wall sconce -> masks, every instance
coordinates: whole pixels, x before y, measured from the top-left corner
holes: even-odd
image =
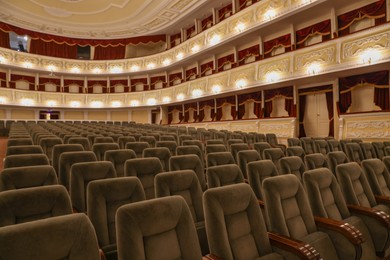
[[[215,94],[217,94],[221,92],[221,86],[219,85],[213,85],[211,91]]]
[[[134,107],[139,105],[139,101],[137,100],[131,100],[130,105],[130,106]]]
[[[70,104],[71,107],[80,107],[81,103],[78,101],[71,101]]]
[[[99,68],[94,68],[93,71],[94,74],[99,74],[101,71],[101,69]]]
[[[26,106],[30,106],[34,105],[34,100],[29,98],[24,98],[20,100],[21,105]]]
[[[316,62],[314,62],[310,64],[307,67],[307,74],[311,74],[314,75],[320,72],[321,68],[320,64]]]
[[[156,105],[157,104],[157,100],[154,98],[149,98],[147,101],[147,105]]]
[[[111,67],[111,71],[110,69],[111,73],[121,73],[122,71],[122,69],[120,67],[116,66],[112,68]]]
[[[267,73],[266,76],[266,81],[272,83],[270,82],[275,82],[279,80],[280,78],[280,76],[278,72],[274,71]]]
[[[218,34],[214,34],[210,39],[209,41],[210,45],[214,45],[220,42],[221,40],[221,36]]]
[[[23,64],[25,68],[32,68],[32,63],[27,61],[28,62],[24,62]]]
[[[264,14],[264,20],[269,20],[273,19],[276,15],[276,13],[274,9],[271,9],[267,10]]]
[[[167,96],[163,97],[162,101],[165,103],[169,103],[171,100],[171,98]]]
[[[196,44],[191,48],[191,52],[194,53],[198,52],[200,50],[200,46]]]
[[[235,26],[235,31],[237,32],[241,32],[245,30],[246,29],[246,25],[244,23],[240,22]]]
[[[0,63],[4,63],[6,61],[5,57],[1,56],[0,57]]]
[[[203,92],[201,89],[194,89],[192,92],[192,96],[195,98],[202,96]]]
[[[53,107],[57,105],[57,102],[54,100],[49,100],[48,99],[47,104],[49,107]]]
[[[5,104],[7,100],[7,98],[2,96],[0,96],[0,104]]]
[[[132,65],[130,69],[133,73],[134,72],[139,71],[139,66],[137,65]]]
[[[240,79],[235,82],[236,88],[241,89],[247,86],[247,81],[244,79]]]
[[[167,58],[165,60],[164,58],[163,65],[166,66],[167,66],[171,64],[171,60]]]
[[[72,67],[70,71],[73,73],[80,73],[80,69],[77,67]]]
[[[153,63],[149,63],[147,66],[148,69],[154,69],[156,66],[156,64],[152,62]]]
[[[103,102],[99,101],[92,101],[91,103],[91,107],[98,108],[102,107],[103,106]]]
[[[183,93],[181,93],[176,96],[177,100],[180,100],[178,101],[184,100],[185,96]]]
[[[369,64],[374,63],[380,60],[381,56],[380,52],[377,49],[373,48],[367,48],[362,52],[360,56],[362,61],[362,63],[367,63]]]
[[[111,104],[112,107],[120,107],[122,104],[122,102],[118,101],[112,101]]]
[[[179,52],[176,56],[176,59],[179,60],[183,59],[184,55],[184,53],[183,52]]]

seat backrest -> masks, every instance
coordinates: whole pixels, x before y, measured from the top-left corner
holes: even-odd
[[[119,259],[181,259],[185,260],[192,259],[202,259],[201,249],[199,245],[196,231],[190,211],[184,199],[180,196],[170,196],[147,201],[143,201],[123,206],[118,209],[116,218],[117,240],[118,253]]]
[[[266,139],[268,143],[272,145],[276,145],[278,144],[278,140],[277,139],[276,134],[272,133],[266,133]]]
[[[174,137],[176,136],[168,135],[163,135],[160,137],[160,141],[174,141],[177,145],[177,138]]]
[[[39,143],[39,144],[42,148],[44,152],[48,157],[51,162],[52,159],[53,152],[53,147],[56,145],[62,144],[62,139],[58,137],[48,137],[46,138],[42,138]]]
[[[168,171],[169,169],[169,161],[171,157],[171,153],[169,149],[165,147],[155,147],[151,148],[147,148],[143,150],[143,156],[144,158],[153,157],[157,157],[160,161],[162,165],[163,169],[163,171]]]
[[[287,141],[288,147],[301,146],[301,142],[299,138],[294,137],[292,138],[288,138]]]
[[[116,173],[118,177],[123,177],[124,175],[124,165],[126,160],[136,158],[136,155],[134,151],[130,149],[122,149],[118,150],[109,150],[105,152],[104,156],[104,160],[106,161],[110,161],[114,166]]]
[[[86,152],[91,150],[91,147],[89,139],[86,137],[72,137],[68,139],[68,144],[81,144]]]
[[[92,151],[77,151],[75,152],[65,152],[60,155],[59,164],[59,170],[58,175],[59,183],[63,185],[69,190],[70,173],[71,167],[73,164],[81,162],[88,162],[97,161],[96,156]]]
[[[351,162],[349,163],[341,164],[336,167],[336,172],[337,178],[340,184],[341,189],[348,204],[356,205],[366,207],[373,207],[377,205],[374,195],[370,187],[366,177],[363,172],[362,168],[355,162]]]
[[[172,155],[176,155],[176,151],[177,145],[176,141],[157,141],[156,143],[156,147],[164,147],[168,148],[171,154]]]
[[[115,214],[119,207],[127,204],[145,200],[145,194],[140,180],[136,177],[125,177],[121,178],[113,178],[91,181],[87,188],[87,214],[91,221],[95,229],[99,245],[103,250],[103,251],[111,245],[116,243],[116,229]]]
[[[84,149],[82,145],[80,144],[58,144],[54,146],[52,152],[52,163],[53,167],[57,174],[58,174],[59,170],[59,160],[60,156],[63,152],[80,151],[84,151]]]
[[[7,147],[6,154],[6,156],[20,154],[42,154],[44,153],[42,147],[38,145],[23,145],[19,146],[15,146]]]
[[[96,138],[95,136],[94,143],[94,144],[103,143],[113,143],[115,142],[113,138],[108,136],[97,136]]]
[[[263,151],[266,149],[272,148],[270,144],[267,142],[258,142],[253,144],[254,148],[259,154],[262,159],[264,159],[263,156]]]
[[[50,163],[48,157],[44,154],[20,154],[16,155],[12,155],[5,157],[4,164],[4,169],[18,167],[30,166],[41,165],[50,165]]]
[[[234,164],[226,164],[228,165],[223,165],[208,167],[206,171],[207,177],[208,182],[207,183],[209,188],[221,187],[222,186],[240,183],[244,183],[244,178],[242,173],[238,165]]]
[[[124,176],[135,176],[139,178],[142,184],[145,194],[146,199],[151,199],[155,198],[154,179],[155,175],[159,173],[163,172],[162,166],[160,160],[154,157],[147,158],[142,158],[130,159],[125,162],[125,172]]]
[[[313,216],[307,196],[302,184],[296,176],[291,174],[287,174],[265,179],[263,182],[263,188],[266,212],[268,213],[270,228],[274,232],[297,239],[300,239],[308,235],[317,231]]]
[[[244,143],[235,143],[230,145],[230,152],[231,152],[236,163],[238,163],[238,160],[237,155],[239,151],[249,150],[249,148],[248,144]]]
[[[257,151],[253,150],[242,150],[237,153],[237,163],[239,166],[242,172],[245,179],[249,178],[248,177],[247,170],[247,164],[250,162],[257,161],[261,159],[260,156]]]
[[[374,147],[373,149],[372,143],[366,142],[361,142],[363,143],[359,143],[361,149],[363,154],[364,159],[368,159],[377,158],[376,153],[375,155]]]
[[[184,170],[193,170],[196,174],[198,178],[202,190],[206,190],[207,186],[206,181],[204,174],[204,168],[198,156],[193,154],[189,154],[187,155],[181,155],[173,156],[170,158],[169,165],[169,170],[171,171]]]
[[[325,140],[320,139],[318,140],[314,140],[315,148],[316,148],[315,152],[317,153],[321,153],[325,155],[329,152],[330,152],[330,149],[327,141]]]
[[[360,164],[364,159],[364,157],[361,149],[359,143],[354,142],[352,143],[346,143],[347,155],[350,161],[352,162],[356,162]]]
[[[278,168],[279,162],[279,160],[285,156],[282,150],[283,149],[277,148],[268,148],[263,150],[263,159],[265,159],[272,160]]]
[[[381,159],[385,156],[385,152],[384,150],[385,146],[383,142],[372,142],[372,145],[375,151],[375,153],[377,157],[377,158]]]
[[[184,145],[183,142],[189,140],[193,140],[193,137],[190,135],[182,134],[184,135],[179,135],[179,137],[180,145]]]
[[[112,163],[107,161],[97,161],[95,162],[82,162],[73,164],[70,171],[71,176],[70,181],[70,186],[69,190],[73,208],[78,212],[87,212],[87,187],[88,183],[94,180],[102,179],[113,178],[117,177],[114,167]]]
[[[336,175],[336,167],[340,164],[346,163],[350,161],[349,160],[346,154],[342,151],[336,151],[334,152],[329,152],[328,155],[328,160],[330,168],[334,175],[335,173]]]
[[[204,167],[204,155],[202,151],[200,150],[199,146],[195,145],[186,145],[184,146],[178,146],[176,149],[176,155],[181,155],[194,154],[198,156],[202,163],[203,167]]]
[[[207,147],[207,146],[214,145],[225,145],[224,139],[214,139],[212,140],[207,140],[206,143],[206,149]],[[224,133],[221,134],[225,135]]]
[[[286,155],[289,156],[299,156],[303,161],[305,156],[306,155],[304,149],[300,146],[290,146],[292,147],[287,147],[286,150]]]
[[[241,139],[231,139],[233,138],[227,140],[227,147],[230,152],[230,148],[232,144],[241,144],[245,142]]]
[[[156,197],[164,197],[169,196],[178,195],[183,197],[187,203],[195,223],[198,222],[204,221],[204,217],[203,206],[202,200],[203,192],[200,185],[199,180],[196,174],[193,170],[178,170],[180,171],[175,171],[157,174],[155,178],[155,187]]]
[[[197,145],[203,154],[204,150],[204,146],[203,143],[199,140],[184,140],[182,143],[183,146],[192,145]]]
[[[315,153],[313,154],[305,155],[304,160],[306,167],[309,170],[320,168],[322,167],[329,168],[327,157],[321,153]]]
[[[143,150],[150,147],[149,143],[145,142],[128,142],[130,143],[126,143],[126,149],[130,149],[134,151],[136,153],[137,157],[138,158],[142,158],[143,154]]]
[[[141,142],[147,142],[149,145],[149,147],[155,147],[157,139],[156,141],[156,138],[153,136],[141,136],[139,140]]]
[[[300,138],[302,146],[304,149],[306,154],[310,154],[315,153],[315,148],[313,139],[310,137],[302,137]]]
[[[26,145],[33,145],[33,141],[32,138],[15,138],[13,139],[8,139],[7,142],[7,147],[15,146]]]
[[[72,213],[71,204],[68,193],[64,187],[60,185],[51,185],[49,186],[36,187],[4,191],[0,193],[0,227],[38,220]]]
[[[206,149],[206,155],[210,153],[219,152],[226,152],[227,150],[225,146],[226,145],[220,144],[216,144],[212,145],[207,145],[205,149]]]
[[[247,184],[238,184],[207,190],[204,195],[204,202],[205,220],[211,254],[216,255],[222,259],[261,259],[261,257],[272,252],[271,246],[267,234],[267,230],[256,198],[253,192]]]
[[[270,160],[264,160],[260,161],[256,161],[250,162],[247,165],[248,181],[257,198],[262,200],[263,198],[262,187],[262,183],[265,178],[271,177],[279,175],[278,171],[274,163]]]
[[[331,153],[332,152],[339,151],[343,151],[341,146],[340,142],[334,139],[331,139],[327,140]]]
[[[53,185],[58,183],[56,172],[55,172],[53,167],[49,165],[41,165],[39,166],[32,166],[9,168],[5,169],[1,172],[0,177],[0,191],[26,188],[40,186]]]
[[[118,143],[120,147],[120,149],[125,149],[127,143],[130,142],[136,142],[136,141],[135,137],[131,136],[122,136],[118,138]]]
[[[390,173],[390,156],[386,156],[382,158],[382,160],[387,168],[387,169]]]
[[[279,173],[282,174],[295,174],[302,183],[302,176],[306,169],[305,165],[300,157],[296,156],[291,156],[289,157],[285,157],[281,158],[279,162],[280,166],[280,170]]]
[[[67,259],[72,260],[81,259],[100,260],[99,249],[93,227],[87,216],[81,213],[79,214],[72,214],[64,216],[60,216],[47,219],[34,221],[6,227],[0,229],[0,258],[5,259]],[[50,229],[50,235],[47,234]]]
[[[379,159],[373,158],[375,159],[368,159],[363,161],[362,164],[363,169],[369,184],[375,196],[376,195],[380,195],[389,197],[390,195],[390,175],[388,170],[383,162]]]
[[[213,153],[207,154],[206,160],[207,158],[207,167],[230,164],[235,164],[235,162],[233,156],[230,152],[215,152],[217,153]]]
[[[113,143],[94,143],[92,146],[92,150],[95,154],[98,161],[103,161],[105,152],[109,150],[119,150],[119,146],[117,143],[111,142]]]
[[[313,213],[316,216],[338,220],[340,221],[351,216],[348,209],[343,195],[340,188],[339,184],[334,175],[329,169],[325,168],[319,168],[311,170],[305,172],[303,176],[303,181],[307,194],[311,194],[308,197]]]
[[[256,142],[267,142],[265,134],[261,133],[256,133]]]

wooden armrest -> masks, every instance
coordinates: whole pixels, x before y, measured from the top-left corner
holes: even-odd
[[[327,218],[318,217],[314,217],[317,226],[323,228],[335,231],[341,234],[345,237],[352,243],[356,245],[362,244],[365,240],[362,233],[357,228],[352,225],[351,224],[336,220]]]
[[[99,252],[100,258],[102,260],[106,260],[105,254],[104,254],[103,250],[99,248]]]
[[[376,202],[379,203],[390,204],[390,197],[379,195],[375,195]]]
[[[353,205],[347,205],[349,210],[352,212],[359,214],[368,216],[374,218],[388,228],[390,228],[390,216],[384,212],[379,210],[373,209],[375,208],[370,208]]]
[[[223,259],[219,257],[212,254],[208,254],[204,256],[203,255],[202,260],[221,260]]]
[[[265,204],[263,200],[258,200],[258,205],[259,203],[260,208],[264,209],[265,208]]]
[[[321,257],[314,247],[313,248],[310,244],[306,244],[302,242],[283,235],[271,232],[268,232],[268,234],[271,245],[290,252],[298,256],[302,259],[322,259]]]

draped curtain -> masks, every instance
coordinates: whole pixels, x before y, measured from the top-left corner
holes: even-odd
[[[130,80],[131,86],[131,90],[132,92],[136,91],[136,86],[141,83],[143,84],[143,90],[148,90],[147,79],[148,78],[140,78],[136,79],[132,79]]]
[[[350,26],[355,22],[366,18],[375,19],[375,25],[386,23],[386,0],[380,0],[373,3],[338,16],[338,26],[339,36],[348,35]]]
[[[272,112],[272,103],[275,98],[282,96],[285,98],[285,109],[288,113],[290,117],[292,117],[296,116],[296,108],[294,104],[294,93],[293,88],[294,87],[290,86],[289,87],[285,87],[276,89],[265,90],[265,100],[264,117],[266,118],[270,117],[270,116]]]
[[[306,103],[306,96],[309,95],[314,94],[325,93],[326,95],[326,100],[328,112],[329,124],[329,136],[334,136],[334,129],[333,96],[333,86],[331,85],[324,85],[326,86],[321,86],[309,88],[301,89],[298,90],[299,100],[299,137],[305,137],[306,135],[303,123],[304,119]]]
[[[16,88],[16,82],[19,81],[24,81],[28,82],[29,86],[29,90],[35,90],[35,78],[36,77],[23,75],[11,74],[11,79],[9,83],[10,88]]]
[[[211,15],[201,21],[202,31],[213,25],[213,15]]]
[[[260,59],[260,54],[259,45],[257,44],[255,45],[250,47],[242,50],[238,51],[238,61],[239,65],[241,65],[245,64],[245,60],[249,57],[254,56],[256,61]]]
[[[120,59],[124,59],[125,57],[126,46],[124,45],[119,45],[119,46],[112,47],[114,46],[104,46],[106,47],[100,46],[96,46],[94,51],[94,55],[93,59],[96,60],[101,60]]]
[[[93,90],[94,86],[102,86],[102,91],[103,93],[107,93],[108,92],[107,89],[107,81],[105,80],[88,80],[87,83],[88,89],[88,93],[94,93]]]
[[[197,67],[195,67],[190,69],[189,69],[185,71],[185,75],[186,75],[185,79],[186,81],[191,80],[190,78],[195,75],[196,78],[197,74]]]
[[[181,34],[179,31],[179,33],[172,35],[171,34],[170,40],[171,48],[175,47],[177,44],[176,45],[176,40],[178,39],[180,40],[179,43],[181,42]]]
[[[151,77],[151,90],[154,90],[155,89],[155,85],[158,83],[162,82],[163,87],[164,89],[167,85],[166,79],[165,75],[161,76],[157,76]]]
[[[317,35],[321,35],[322,37],[322,42],[326,41],[331,39],[331,20],[329,19],[310,26],[296,31],[296,42],[297,48],[301,48],[305,46],[305,42],[311,37]]]
[[[221,21],[227,18],[231,15],[232,15],[232,4],[230,4],[218,10],[218,13],[219,21]]]
[[[54,41],[47,41],[42,39],[36,38],[38,39],[31,39],[30,47],[29,52],[34,54],[43,55],[54,57],[62,58],[77,59],[77,45],[70,45],[63,43],[58,43]]]
[[[201,64],[200,69],[201,67],[201,76],[205,76],[206,72],[210,70],[212,70],[214,73],[214,65],[213,61],[211,61],[204,64]]]
[[[179,118],[180,122],[182,122],[184,118],[182,111],[183,111],[182,106],[183,105],[175,105],[173,106],[169,106],[168,109],[168,124],[172,124],[171,123],[173,119],[173,111],[178,110],[176,111],[180,111]]]
[[[69,86],[71,85],[75,85],[79,86],[79,93],[83,93],[84,84],[84,80],[69,79],[65,79],[64,82],[64,92],[69,92]]]
[[[0,87],[6,88],[7,87],[6,74],[5,72],[0,72]]]
[[[197,109],[197,104],[195,101],[194,103],[190,103],[184,104],[184,122],[188,122],[189,120],[189,114],[190,110],[194,110],[193,114],[194,122],[196,122],[198,118]]]
[[[253,4],[258,1],[260,0],[239,0],[239,10],[241,10]]]
[[[56,90],[57,92],[61,92],[61,88],[60,84],[61,80],[57,78],[51,78],[39,77],[39,81],[38,88],[39,91],[45,91],[45,85],[49,83],[50,84],[52,84],[56,86]]]
[[[178,80],[179,78],[182,82],[182,73],[180,72],[176,73],[174,73],[169,75],[169,86],[173,86],[174,85],[174,81]]]
[[[116,91],[115,92],[115,87],[118,85],[123,85],[124,87],[124,93],[129,92],[129,88],[127,79],[118,79],[114,80],[110,80],[110,93],[115,93]]]
[[[219,58],[218,57],[217,64],[218,64],[217,71],[222,71],[224,70],[224,66],[228,64],[231,64],[232,69],[233,68],[235,63],[234,58],[234,54],[230,54],[223,57]]]
[[[191,26],[190,28],[186,29],[186,39],[188,39],[192,37],[192,35],[195,31],[196,30],[195,25]]]
[[[217,98],[216,100],[217,106],[216,117],[216,121],[220,121],[223,115],[222,113],[222,109],[225,104],[231,104],[231,113],[233,120],[235,119],[237,115],[236,110],[236,97],[234,96],[229,96],[231,97]]]
[[[264,57],[270,57],[272,52],[275,48],[282,47],[286,48],[285,49],[285,52],[287,52],[291,50],[291,34],[287,34],[277,38],[264,42]]]
[[[205,115],[204,111],[206,106],[211,108],[211,117],[213,122],[214,120],[216,115],[215,110],[215,100],[213,99],[211,100],[203,101],[199,102],[199,109],[198,122],[202,122],[204,119]]]
[[[262,116],[262,109],[261,105],[262,101],[262,97],[261,92],[253,92],[255,93],[243,94],[238,96],[238,119],[242,119],[246,111],[245,110],[245,106],[247,102],[253,101],[254,103],[254,114],[258,117],[256,118],[261,118]]]
[[[1,27],[0,29],[0,47],[6,48],[10,48],[10,43],[9,32],[1,30]]]
[[[348,108],[352,102],[352,98],[351,91],[355,88],[364,84],[367,86],[374,87],[374,103],[378,106],[383,110],[386,111],[390,109],[389,100],[389,71],[385,70],[387,71],[382,71],[364,74],[347,77],[339,79],[339,100],[338,104],[339,114],[347,113]]]

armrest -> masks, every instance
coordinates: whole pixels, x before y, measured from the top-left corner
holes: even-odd
[[[306,244],[300,241],[284,236],[283,235],[271,232],[268,232],[268,234],[271,245],[290,252],[298,256],[299,258],[304,259],[322,259],[321,257],[314,247],[313,248],[310,244]]]
[[[379,203],[390,204],[390,197],[379,195],[375,195],[376,202]]]
[[[387,227],[388,228],[390,228],[390,216],[384,212],[371,208],[364,207],[353,205],[347,205],[349,210],[352,212],[359,214],[368,216],[374,218],[383,225]]]
[[[365,240],[362,233],[357,228],[352,225],[351,224],[336,220],[327,218],[318,217],[314,217],[317,226],[323,228],[335,231],[341,234],[345,237],[352,243],[356,245],[362,244]]]
[[[202,260],[222,260],[222,258],[219,258],[219,257],[212,254],[208,254],[204,256],[203,255]]]

